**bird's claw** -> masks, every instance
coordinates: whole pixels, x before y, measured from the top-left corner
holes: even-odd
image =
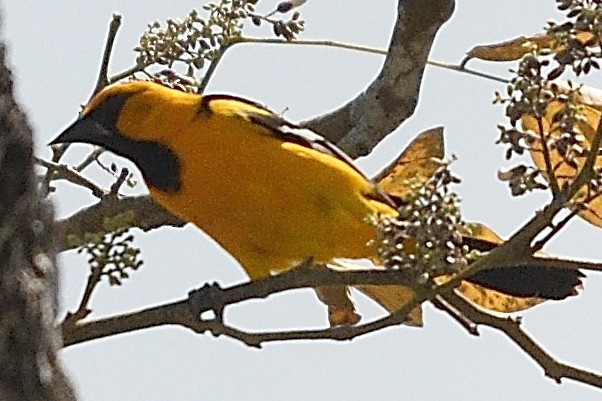
[[[223,322],[223,315],[224,307],[221,295],[223,291],[221,287],[218,283],[212,282],[214,283],[206,283],[200,288],[190,291],[188,295],[188,302],[191,312],[196,316],[200,318],[203,313],[210,310],[214,312],[215,315],[213,320],[220,322]]]

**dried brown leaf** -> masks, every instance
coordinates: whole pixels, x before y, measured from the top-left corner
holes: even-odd
[[[490,312],[509,313],[525,310],[538,304],[546,300],[542,298],[532,297],[517,297],[509,295],[465,281],[463,281],[455,290],[458,294],[473,304],[480,308]],[[504,242],[502,238],[490,228],[483,224],[479,223],[471,223],[471,236],[473,237],[491,242],[495,244],[500,244]],[[444,276],[437,279],[438,283],[445,283],[450,277]]]
[[[595,133],[602,113],[602,91],[592,88],[582,88],[577,96],[582,103],[580,114],[585,120],[575,123],[575,130],[584,136],[583,148],[588,149]],[[584,164],[586,155],[575,157],[573,165],[564,161],[557,149],[549,149],[550,159],[558,182],[561,187],[572,180]],[[550,103],[541,122],[545,138],[558,138],[560,134],[558,127],[559,123],[555,118],[565,105],[562,101],[556,100]],[[579,216],[597,227],[602,227],[602,197],[599,196],[588,202],[588,208],[579,212]],[[541,141],[537,140],[532,143],[530,152],[535,165],[544,172],[543,176],[547,179],[545,159],[542,150]],[[534,132],[537,138],[541,136],[537,119],[530,115],[524,115],[521,119],[521,123],[524,130]],[[589,195],[585,187],[572,200],[577,203],[581,202]],[[597,168],[602,166],[602,157],[598,157],[595,164]]]
[[[417,136],[395,160],[388,166],[383,169],[374,179],[384,191],[394,196],[402,197],[409,191],[408,180],[413,178],[414,182],[426,182],[441,165],[432,159],[442,159],[444,156],[444,150],[443,127],[436,127],[423,132]]]
[[[475,58],[488,61],[498,61],[503,62],[517,60],[530,52],[533,46],[541,50],[546,49],[555,53],[564,50],[565,46],[556,45],[554,38],[546,34],[538,34],[531,36],[522,36],[506,41],[494,44],[482,45],[476,46],[467,52],[467,59]],[[591,40],[594,36],[589,32],[578,32],[575,39],[584,44]]]

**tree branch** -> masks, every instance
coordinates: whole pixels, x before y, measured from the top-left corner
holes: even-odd
[[[0,308],[2,315],[0,319],[0,398],[4,401],[70,401],[75,400],[75,395],[56,355],[61,343],[60,334],[54,326],[58,305],[58,273],[55,261],[56,251],[54,245],[53,220],[52,208],[42,200],[35,180],[32,133],[25,115],[20,109],[14,98],[12,75],[6,64],[5,42],[0,41],[0,248]]]
[[[57,163],[52,161],[48,161],[37,157],[35,159],[35,163],[47,169],[46,176],[49,182],[58,179],[63,179],[80,186],[89,189],[96,198],[101,198],[108,194],[109,192],[87,178],[74,169],[66,165]]]
[[[108,74],[108,68],[113,48],[117,33],[121,25],[122,18],[120,14],[114,13],[110,23],[100,68],[96,85],[92,94],[91,98],[110,83],[110,80]]]
[[[286,290],[325,285],[385,285],[398,284],[416,286],[415,280],[409,271],[374,271],[338,272],[320,269],[300,268],[270,278],[238,285],[225,289],[208,285],[191,293],[187,299],[118,316],[87,322],[74,323],[67,319],[63,324],[64,342],[66,346],[113,335],[161,325],[179,325],[200,334],[210,331],[214,336],[224,335],[242,342],[247,345],[260,348],[265,343],[278,341],[323,339],[344,341],[391,326],[402,324],[410,311],[422,302],[436,299],[441,293],[444,300],[471,324],[486,325],[504,332],[542,367],[547,375],[558,382],[564,377],[602,388],[602,376],[598,374],[557,362],[521,329],[519,321],[508,318],[500,318],[480,311],[451,291],[450,285],[418,288],[415,296],[397,311],[383,318],[362,325],[313,330],[300,330],[277,332],[247,332],[225,324],[220,319],[202,320],[199,314],[211,310],[221,310],[225,306],[251,299],[264,298],[272,294]],[[469,326],[469,333],[477,335],[476,327]]]
[[[599,121],[596,131],[590,145],[590,148],[583,166],[571,183],[555,194],[552,201],[514,234],[510,238],[505,245],[512,242],[518,251],[523,251],[528,249],[532,252],[532,244],[535,238],[545,229],[549,227],[554,218],[587,183],[596,176],[594,169],[596,161],[602,140],[602,121]]]
[[[151,196],[145,195],[143,196],[137,196],[120,199],[112,197],[104,197],[101,201],[90,207],[77,211],[74,215],[56,222],[59,241],[59,250],[64,251],[75,247],[75,244],[69,244],[68,239],[69,235],[75,235],[82,238],[85,233],[93,233],[102,231],[103,223],[105,219],[127,212],[133,212],[132,220],[129,221],[129,225],[140,229],[146,231],[164,226],[168,226],[181,227],[187,223],[174,216],[152,200]]]
[[[172,324],[184,326],[199,332],[207,330],[197,325],[201,313],[251,299],[265,298],[269,295],[287,290],[327,285],[368,285],[389,284],[416,285],[411,272],[405,271],[374,271],[340,272],[322,269],[302,268],[291,270],[279,275],[256,281],[241,284],[225,289],[214,286],[207,286],[195,291],[186,299],[117,316],[86,322],[74,322],[68,319],[63,323],[64,344],[67,346],[90,340],[161,325]],[[403,316],[396,317],[401,323],[412,308],[407,310]]]
[[[475,308],[465,300],[454,294],[446,294],[446,300],[454,307],[476,324],[485,325],[500,331],[504,333],[537,363],[544,369],[545,375],[560,383],[562,378],[566,378],[597,387],[602,389],[602,375],[562,363],[556,360],[538,344],[521,328],[520,319],[506,318],[498,317],[481,311]]]
[[[444,22],[451,16],[455,5],[454,0],[399,0],[398,16],[393,32],[387,55],[380,73],[364,92],[339,109],[303,123],[309,128],[319,133],[338,145],[353,158],[367,154],[374,146],[395,129],[414,112],[418,99],[421,81],[428,57],[435,35]]]

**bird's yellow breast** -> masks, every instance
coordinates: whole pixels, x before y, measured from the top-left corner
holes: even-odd
[[[312,257],[318,262],[327,262],[335,257],[358,258],[371,256],[373,252],[366,244],[375,236],[375,229],[366,218],[377,213],[395,213],[390,207],[369,197],[373,190],[372,184],[345,162],[313,149],[273,137],[266,128],[229,112],[206,114],[170,113],[167,107],[145,122],[151,126],[160,126],[172,131],[164,133],[169,147],[178,155],[181,166],[181,188],[175,193],[167,193],[150,188],[152,196],[165,207],[183,219],[194,223],[212,237],[239,261],[252,279],[268,276],[272,272],[290,268],[307,257]]]

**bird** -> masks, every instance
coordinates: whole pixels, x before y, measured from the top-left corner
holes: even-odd
[[[375,250],[367,244],[376,236],[377,227],[366,217],[397,216],[398,202],[364,174],[342,150],[312,130],[292,123],[258,103],[232,95],[187,93],[152,81],[136,80],[110,85],[98,92],[84,108],[77,119],[49,144],[82,143],[97,145],[131,161],[138,167],[153,199],[173,214],[201,229],[237,260],[251,280],[257,280],[291,269],[309,258],[316,264],[326,264],[338,258],[352,259],[373,258]],[[508,266],[480,272],[466,279],[467,283],[513,297],[551,299],[560,300],[576,294],[584,276],[576,261],[541,258],[541,262],[532,260],[530,266]],[[402,305],[408,297],[408,291],[401,286],[369,287],[366,293],[390,311]],[[468,238],[473,247],[486,252],[498,246],[500,242],[476,238]]]

